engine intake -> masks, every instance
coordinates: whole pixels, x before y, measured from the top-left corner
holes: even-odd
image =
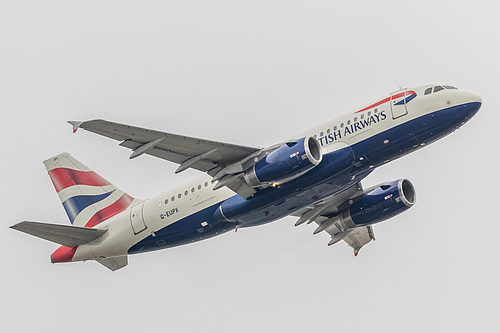
[[[299,177],[312,169],[322,161],[322,157],[321,147],[318,141],[312,137],[305,137],[293,142],[289,142],[275,150],[259,161],[243,174],[247,184],[252,187],[265,187],[285,183]]]
[[[416,192],[411,182],[405,178],[387,183],[381,185],[365,194],[361,199],[353,204],[341,213],[341,219],[348,228],[356,227],[364,225],[370,225],[384,221],[401,213],[412,207],[416,201]]]

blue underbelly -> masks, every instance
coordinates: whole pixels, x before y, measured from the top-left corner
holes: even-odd
[[[150,251],[187,244],[216,236],[223,233],[234,229],[236,224],[220,221],[215,221],[212,216],[220,204],[220,202],[177,221],[172,224],[157,231],[154,235],[150,235],[130,248],[128,252],[130,254]]]

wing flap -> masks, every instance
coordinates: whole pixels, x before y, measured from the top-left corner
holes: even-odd
[[[343,239],[348,245],[352,247],[354,251],[354,255],[356,256],[361,248],[368,243],[373,240],[375,240],[374,232],[371,226],[367,226],[363,227],[360,227],[353,230],[345,237]]]
[[[93,241],[103,235],[108,230],[104,229],[86,228],[83,227],[71,226],[45,223],[26,221],[24,221],[10,227],[11,228],[55,243],[69,247],[73,247]]]

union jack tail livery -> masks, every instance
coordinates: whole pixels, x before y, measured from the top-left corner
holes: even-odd
[[[46,160],[44,163],[53,184],[61,202],[71,223],[75,226],[91,228],[127,209],[135,199],[125,193],[93,171],[68,153],[63,153]]]

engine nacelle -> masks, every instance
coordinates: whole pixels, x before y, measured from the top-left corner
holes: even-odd
[[[312,137],[305,137],[293,142],[290,142],[275,150],[259,161],[243,174],[247,184],[252,187],[265,187],[285,183],[298,177],[304,174],[312,169],[320,163],[322,159],[321,147],[318,141]]]
[[[405,178],[380,185],[376,188],[367,193],[359,200],[354,203],[340,214],[340,218],[347,228],[369,225],[384,221],[401,213],[412,207],[416,201],[416,195],[415,190],[411,182]]]

